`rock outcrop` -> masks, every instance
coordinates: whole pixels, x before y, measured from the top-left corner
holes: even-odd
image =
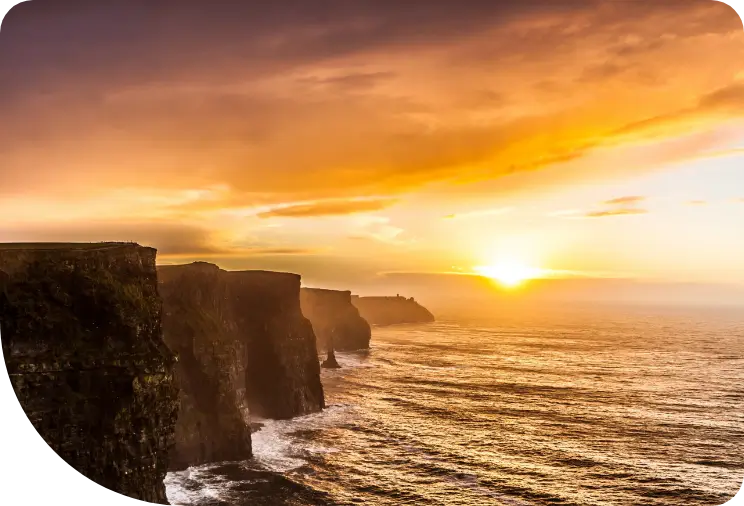
[[[166,343],[180,358],[176,376],[181,386],[181,411],[176,432],[174,468],[205,462],[243,459],[250,455],[250,424],[247,413],[269,418],[284,419],[321,410],[325,406],[314,334],[310,323],[300,312],[300,275],[261,271],[224,271],[213,264],[199,263],[180,266],[163,266],[159,268],[160,290],[164,300],[164,332]]]
[[[371,324],[380,326],[406,323],[424,323],[436,321],[434,317],[426,308],[422,306],[412,298],[406,298],[399,295],[394,297],[366,297],[352,296],[351,300],[355,307],[358,308],[360,315]]]
[[[173,376],[174,357],[161,339],[161,301],[158,294],[155,261],[157,251],[134,244],[103,243],[99,244],[52,244],[0,245],[0,329],[3,353],[12,385],[20,403],[34,427],[55,452],[71,466],[96,483],[130,497],[155,503],[167,504],[163,480],[167,471],[177,412],[177,390]]]
[[[326,360],[321,364],[321,368],[332,369],[336,369],[341,368],[336,359],[334,350],[331,346],[328,351]]]
[[[308,288],[301,288],[301,306],[303,314],[311,321],[317,340],[317,346],[320,351],[327,351],[332,339],[335,350],[350,351],[365,349],[369,348],[371,333],[370,325],[365,319],[361,317],[359,311],[352,303],[350,291],[342,291]]]
[[[311,323],[302,313],[300,305],[300,293],[301,277],[296,274],[262,271],[235,271],[228,274],[243,312],[240,324],[247,331],[248,357],[246,375],[246,397],[252,413],[268,418],[285,419],[322,410],[325,406],[316,341]]]
[[[179,359],[176,369],[176,376],[180,389],[180,407],[175,436],[176,443],[171,455],[170,470],[179,470],[191,466],[211,462],[243,460],[251,456],[251,442],[245,394],[247,347],[237,323],[243,310],[235,302],[227,276],[215,264],[198,263],[187,266],[159,267],[160,293],[164,300],[163,325],[165,342]]]

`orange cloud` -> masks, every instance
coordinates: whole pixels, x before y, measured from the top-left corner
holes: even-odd
[[[204,5],[186,0],[154,17],[119,3],[110,7],[76,8],[60,19],[57,7],[28,2],[15,8],[5,20],[0,55],[0,136],[2,192],[100,191],[114,187],[198,188],[223,183],[248,200],[279,202],[343,198],[363,194],[397,194],[443,179],[484,180],[578,159],[598,147],[706,130],[724,119],[742,116],[741,83],[733,80],[743,55],[741,22],[731,8],[714,2],[675,4],[541,2],[533,3],[475,2],[466,9],[450,2],[383,2],[375,6],[334,1],[284,2],[267,7],[232,2],[205,17]],[[162,19],[168,19],[169,45],[162,44]],[[186,204],[225,205],[217,201]],[[46,36],[35,37],[42,25]]]
[[[353,199],[330,200],[305,203],[296,203],[277,207],[257,214],[258,218],[286,217],[299,218],[344,215],[375,211],[377,211],[394,205],[399,200],[390,198],[357,198]]]

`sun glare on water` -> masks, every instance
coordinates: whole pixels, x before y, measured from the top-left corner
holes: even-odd
[[[493,279],[503,286],[511,288],[516,287],[528,280],[537,278],[543,273],[542,269],[531,267],[520,262],[509,261],[511,262],[502,262],[497,264],[484,266],[478,266],[473,269],[478,273],[483,276]]]

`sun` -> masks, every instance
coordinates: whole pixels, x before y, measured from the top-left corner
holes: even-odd
[[[518,286],[528,280],[536,278],[542,274],[543,270],[538,268],[528,266],[523,263],[516,261],[505,261],[492,265],[482,266],[478,266],[474,268],[477,273],[497,281],[503,286],[510,288]]]

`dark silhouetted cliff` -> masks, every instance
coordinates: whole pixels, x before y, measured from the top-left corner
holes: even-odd
[[[160,292],[164,301],[163,324],[165,342],[179,357],[175,373],[180,387],[180,408],[176,430],[176,443],[171,456],[171,469],[175,470],[210,462],[242,460],[251,457],[251,444],[245,396],[247,349],[246,342],[237,323],[241,309],[235,302],[226,273],[213,264],[198,263],[187,266],[159,267]]]
[[[177,450],[184,452],[186,462],[195,459],[217,460],[227,452],[245,453],[249,451],[243,413],[245,407],[258,416],[282,419],[318,411],[325,407],[314,333],[310,323],[302,314],[300,308],[300,276],[295,274],[260,271],[224,271],[211,264],[196,263],[183,266],[163,266],[159,268],[162,293],[166,309],[165,324],[165,338],[170,347],[186,360],[179,361],[179,380],[183,388],[184,416],[177,430]],[[214,443],[213,450],[208,447],[202,452],[199,440],[205,436]]]
[[[239,324],[248,330],[248,352],[246,394],[251,411],[261,416],[282,419],[319,411],[325,407],[315,336],[310,321],[302,315],[300,304],[300,276],[296,274],[262,271],[228,272],[239,303],[243,309],[242,318]]]
[[[168,466],[168,450],[172,443],[177,411],[177,390],[173,377],[173,355],[161,340],[161,301],[158,295],[155,264],[156,250],[132,244],[103,243],[94,245],[60,244],[0,245],[0,329],[3,352],[13,388],[30,421],[44,439],[67,463],[98,484],[125,495],[150,502],[167,504],[163,482]]]
[[[351,302],[351,292],[321,289],[303,288],[301,292],[301,306],[303,314],[311,321],[317,340],[318,348],[321,352],[327,350],[332,339],[334,350],[350,351],[369,348],[371,333],[370,325],[365,319],[361,317],[359,311]]]
[[[352,296],[352,302],[358,309],[362,317],[371,324],[376,325],[387,325],[407,323],[422,323],[436,321],[432,313],[418,303],[412,298],[407,298],[399,296],[393,297],[366,297]]]

